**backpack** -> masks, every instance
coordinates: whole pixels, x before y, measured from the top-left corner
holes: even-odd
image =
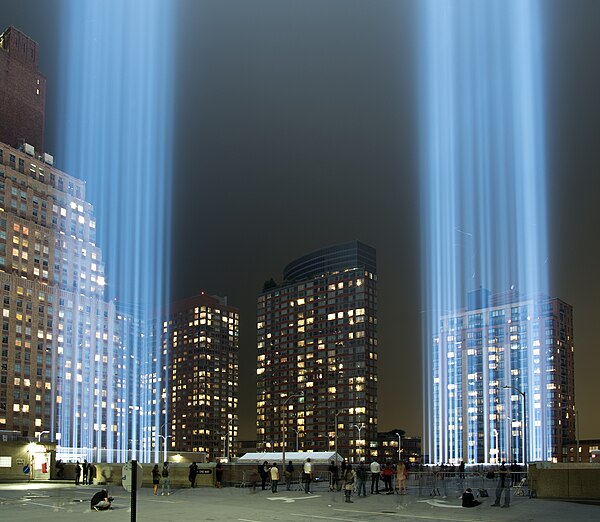
[[[163,467],[162,473],[162,477],[168,477],[169,473],[168,471],[168,467],[164,466],[166,467]]]

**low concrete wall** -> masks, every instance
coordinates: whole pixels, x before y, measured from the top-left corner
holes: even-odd
[[[600,500],[600,464],[559,464],[537,463],[529,465],[529,488],[538,498],[588,499]]]
[[[110,464],[100,463],[96,465],[96,477],[93,483],[103,485],[121,485],[122,469],[122,464]],[[171,488],[189,487],[189,463],[180,464],[169,462],[169,475]],[[208,463],[206,464],[198,464],[198,468],[199,472],[196,478],[196,486],[214,486],[215,480],[215,463]],[[143,478],[142,487],[152,487],[153,482],[152,475],[153,464],[143,464]],[[162,473],[162,464],[159,464],[159,469]],[[163,479],[161,475],[161,484]]]

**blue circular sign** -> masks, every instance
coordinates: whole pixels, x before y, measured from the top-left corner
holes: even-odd
[[[30,469],[29,465],[24,465],[22,469],[24,474],[28,474],[30,473]]]

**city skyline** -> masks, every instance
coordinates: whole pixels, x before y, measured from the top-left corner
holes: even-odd
[[[417,85],[409,73],[405,79],[399,71],[411,71],[415,58],[412,47],[413,30],[407,22],[413,14],[410,2],[362,9],[358,7],[318,7],[321,19],[334,22],[333,32],[311,15],[317,7],[309,2],[291,12],[268,2],[257,3],[256,11],[237,3],[233,15],[224,8],[180,2],[181,49],[196,48],[198,61],[185,52],[178,58],[192,70],[178,96],[180,156],[176,160],[175,198],[180,212],[174,217],[174,230],[185,230],[184,223],[201,229],[211,255],[203,255],[203,247],[174,249],[173,299],[184,298],[203,289],[209,294],[226,294],[241,309],[241,390],[252,390],[252,374],[244,374],[244,368],[253,369],[255,296],[265,279],[278,278],[279,268],[298,255],[356,237],[377,248],[379,258],[380,324],[380,430],[400,426],[410,434],[421,434],[421,401],[397,410],[395,381],[399,369],[403,373],[407,388],[420,395],[421,329],[418,326],[423,308],[420,304],[418,230],[414,199],[417,192],[414,127],[401,121],[414,121],[411,106]],[[590,72],[583,48],[599,49],[591,21],[599,13],[592,2],[566,7],[549,1],[545,11],[552,34],[543,43],[550,48],[549,88],[550,292],[573,305],[576,331],[575,361],[578,409],[581,411],[581,438],[598,437],[598,420],[594,419],[595,325],[599,277],[594,267],[597,246],[589,233],[599,225],[594,202],[599,193],[597,175],[599,160],[593,136],[598,135],[600,109],[593,97],[599,86],[598,74]],[[59,118],[52,89],[60,90],[56,63],[58,60],[48,22],[59,25],[51,3],[25,2],[9,7],[3,26],[13,24],[41,44],[41,69],[49,80],[47,127],[48,152],[55,152],[60,167],[78,177],[77,169],[62,168],[60,137],[53,131]],[[360,191],[368,211],[354,218],[352,204]],[[396,340],[395,328],[399,316],[405,333],[401,347]],[[243,391],[239,410],[254,415],[251,401],[245,400]],[[354,38],[352,28],[360,27],[369,37],[363,40]],[[219,227],[202,226],[210,216],[219,216]],[[206,29],[201,35],[190,32],[194,20]],[[286,75],[275,74],[287,62],[295,65]],[[272,247],[270,237],[294,238]],[[303,211],[305,200],[322,211]],[[215,47],[219,34],[226,34],[225,45]],[[183,235],[174,234],[174,245],[182,242]],[[252,434],[246,416],[244,433]],[[301,40],[308,30],[312,42]],[[300,74],[302,62],[310,74]],[[292,27],[288,35],[280,27]]]

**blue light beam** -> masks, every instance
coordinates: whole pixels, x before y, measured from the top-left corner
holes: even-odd
[[[544,101],[539,2],[522,0],[426,0],[420,3],[421,43],[420,159],[422,240],[422,256],[425,266],[423,283],[425,360],[424,442],[431,462],[446,462],[457,457],[468,444],[459,437],[475,428],[461,425],[466,421],[461,400],[466,400],[469,390],[462,390],[461,374],[451,375],[440,347],[440,317],[464,309],[467,292],[483,287],[500,291],[517,290],[523,295],[534,296],[548,292],[546,179],[544,124]],[[486,425],[485,440],[494,440]],[[481,455],[469,454],[477,462]]]
[[[153,320],[158,310],[165,309],[169,294],[171,202],[172,129],[174,62],[174,11],[171,3],[157,0],[99,0],[63,1],[61,8],[65,29],[59,32],[63,59],[62,80],[63,90],[59,93],[58,158],[63,161],[68,172],[85,180],[88,199],[93,205],[97,219],[97,243],[101,248],[107,281],[105,298],[114,303],[119,319],[109,318],[100,322],[108,338],[96,352],[72,347],[74,360],[92,366],[91,383],[63,395],[61,412],[72,410],[73,418],[58,418],[62,445],[117,450],[115,458],[132,457],[140,450],[143,460],[149,460],[151,451],[158,452],[152,442],[165,419],[160,416],[166,388],[163,376],[164,354],[160,345],[146,345],[149,338],[159,339],[162,325]],[[156,332],[146,331],[153,324]]]

